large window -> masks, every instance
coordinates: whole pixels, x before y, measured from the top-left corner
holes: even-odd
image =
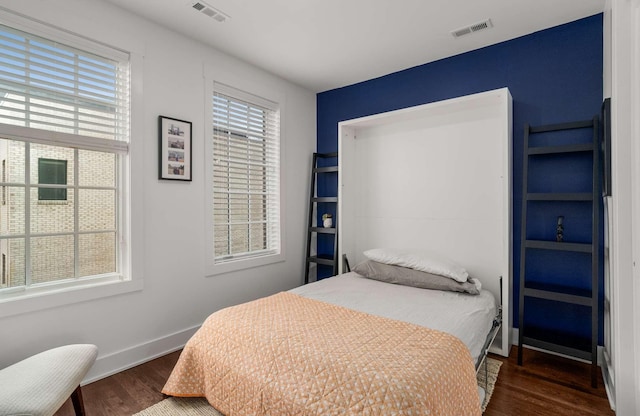
[[[129,125],[129,58],[128,54],[61,32],[59,39],[50,39],[55,30],[48,28],[46,37],[0,24],[0,158],[3,162],[1,187],[3,204],[0,209],[0,250],[2,254],[2,276],[5,287],[0,293],[12,294],[16,291],[57,289],[64,285],[123,278],[121,261],[128,236],[123,231],[126,210],[123,206],[128,157]]]
[[[213,216],[214,260],[218,264],[236,260],[266,256],[280,253],[280,148],[279,110],[277,104],[221,85],[215,85],[213,99]]]

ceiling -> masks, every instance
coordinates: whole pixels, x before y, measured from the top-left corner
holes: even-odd
[[[202,0],[208,5],[228,16],[227,20],[221,23],[191,7],[198,0],[105,0],[143,17],[209,45],[315,92],[319,92],[348,85],[486,46],[602,12],[606,0],[330,0]],[[456,38],[450,32],[491,18],[494,27]]]

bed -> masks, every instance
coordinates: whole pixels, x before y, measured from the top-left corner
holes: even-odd
[[[364,278],[353,271],[332,278],[323,280],[291,290],[291,292],[313,299],[354,309],[363,312],[392,319],[404,321],[429,328],[446,332],[459,338],[469,349],[475,367],[479,368],[486,351],[487,336],[495,326],[499,313],[499,308],[494,297],[489,291],[481,290],[479,296],[470,296],[463,293],[446,291],[417,289],[409,286],[391,284]],[[389,299],[400,299],[400,302],[390,302]]]
[[[206,397],[210,404],[226,416],[241,415],[327,415],[331,414],[466,415],[481,415],[476,372],[499,325],[500,309],[491,293],[471,284],[476,294],[416,287],[373,276],[366,269],[355,267],[356,272],[347,273],[213,313],[185,347],[163,390],[164,394],[183,397]],[[393,270],[414,271],[397,265],[382,265]]]
[[[245,415],[481,415],[476,373],[495,337],[492,351],[507,357],[510,345],[511,263],[511,95],[506,88],[341,122],[338,126],[338,247],[339,270],[343,269],[345,257],[355,264],[354,271],[213,313],[186,346],[163,391],[167,395],[206,397],[210,404],[226,416]],[[465,269],[450,261],[448,257],[464,264]],[[374,247],[397,247],[401,249],[378,249]]]

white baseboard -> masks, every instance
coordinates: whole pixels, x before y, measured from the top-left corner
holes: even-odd
[[[181,331],[118,351],[103,356],[99,355],[91,369],[81,384],[85,385],[128,369],[162,356],[181,349],[186,343],[200,327],[199,325]]]

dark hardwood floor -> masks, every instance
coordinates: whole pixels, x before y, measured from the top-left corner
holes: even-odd
[[[509,358],[493,356],[503,362],[492,398],[485,413],[488,416],[565,416],[578,415],[582,416],[595,415],[602,416],[615,415],[610,408],[601,378],[597,389],[590,388],[590,365],[526,349],[524,356],[524,364],[521,368],[516,362],[517,350],[514,346]],[[160,392],[179,355],[179,351],[85,386],[82,389],[87,416],[129,416],[165,398]],[[73,416],[73,409],[69,400],[54,416]]]
[[[523,366],[517,366],[517,347],[512,347],[509,358],[490,355],[494,358],[503,361],[492,397],[485,413],[488,416],[570,416],[574,415],[587,416],[591,415],[606,416],[615,414],[610,407],[600,372],[599,374],[598,389],[591,388],[591,365],[525,348],[523,356]]]
[[[160,392],[179,356],[180,352],[175,352],[122,372],[82,387],[82,394],[87,416],[130,416],[166,398]],[[75,416],[71,401],[69,400],[54,416]]]

